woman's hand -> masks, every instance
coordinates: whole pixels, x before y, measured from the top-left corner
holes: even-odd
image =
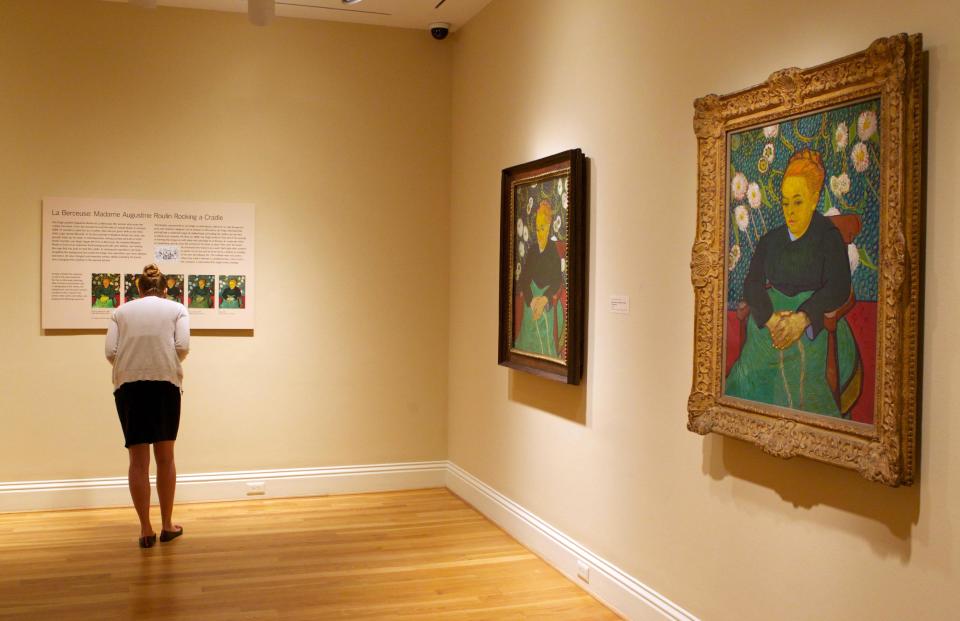
[[[779,326],[784,314],[783,312],[774,312],[769,318],[765,325],[768,330],[772,342],[776,345],[775,333],[779,330]]]
[[[805,313],[801,312],[794,312],[784,311],[773,316],[779,315],[780,319],[771,331],[771,336],[774,346],[778,349],[785,349],[789,347],[798,340],[803,334],[810,322]]]
[[[537,296],[531,301],[530,305],[533,315],[533,320],[539,320],[542,315],[545,308],[548,302],[547,298],[544,296]]]

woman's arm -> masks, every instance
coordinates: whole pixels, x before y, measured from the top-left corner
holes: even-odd
[[[187,357],[190,347],[190,338],[189,315],[183,307],[181,306],[175,325],[175,333],[174,337],[175,347],[179,360],[182,361]]]
[[[768,241],[768,236],[764,235],[758,242],[750,263],[743,287],[744,298],[750,308],[750,313],[758,327],[763,328],[770,319],[773,313],[773,308],[766,287],[767,278],[765,272],[765,266]]]
[[[105,343],[105,355],[107,360],[112,364],[114,364],[116,358],[118,347],[118,325],[116,319],[115,312],[111,317],[110,324],[109,322]]]
[[[809,320],[813,339],[822,331],[824,313],[837,309],[848,299],[851,291],[851,277],[847,247],[838,231],[831,226],[831,230],[824,235],[820,251],[823,261],[821,285],[797,310],[806,314]]]
[[[548,302],[552,302],[553,297],[558,293],[563,286],[563,276],[561,268],[561,259],[559,255],[555,244],[551,242],[546,251],[550,253],[548,261],[548,277],[547,288],[542,295],[547,298]]]

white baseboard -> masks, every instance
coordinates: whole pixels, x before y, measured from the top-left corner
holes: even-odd
[[[641,621],[662,621],[666,619],[677,621],[697,621],[696,617],[575,541],[549,524],[456,465],[449,462],[446,483],[447,488],[473,506],[481,513],[566,576],[626,619]],[[577,577],[577,560],[585,562],[589,568],[589,584]]]
[[[431,461],[310,468],[242,471],[177,475],[177,502],[202,502],[372,492],[441,487],[445,486],[446,461]],[[118,506],[128,505],[130,500],[126,477],[99,478],[0,483],[0,512],[10,512]],[[248,496],[248,483],[264,483],[264,494]]]

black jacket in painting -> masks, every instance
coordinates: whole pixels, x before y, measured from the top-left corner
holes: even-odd
[[[538,288],[546,288],[543,294],[552,304],[553,296],[559,292],[563,285],[563,280],[560,257],[557,250],[556,243],[552,240],[548,240],[544,249],[541,253],[538,245],[534,244],[533,249],[527,252],[521,270],[518,286],[518,291],[524,295],[525,304],[529,305],[532,299],[530,284],[531,280],[535,282]]]
[[[242,291],[239,287],[232,288],[226,287],[221,292],[221,299],[232,298],[239,300],[243,296]]]
[[[771,230],[760,239],[754,252],[744,284],[744,296],[756,324],[762,329],[773,313],[772,304],[766,289],[768,284],[789,297],[804,291],[815,291],[797,310],[807,314],[814,338],[822,330],[824,313],[834,310],[846,302],[851,290],[851,276],[847,248],[838,229],[822,214],[815,211],[808,228],[802,237],[791,241],[786,225]]]

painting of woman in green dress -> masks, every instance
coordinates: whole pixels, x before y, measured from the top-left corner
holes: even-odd
[[[871,156],[865,143],[877,132],[876,115],[870,104],[861,104],[858,110],[840,109],[755,131],[757,152],[762,148],[757,173],[748,173],[741,162],[731,179],[732,232],[728,264],[731,314],[740,308],[741,338],[728,321],[726,395],[820,415],[849,418],[860,397],[872,389],[873,361],[861,353],[875,351],[876,301],[876,267],[869,258],[877,244],[878,201],[873,185],[877,181],[863,161]],[[846,156],[849,137],[847,121],[853,111],[861,139]],[[859,410],[872,417],[872,394],[869,408]]]
[[[166,299],[183,304],[183,274],[168,274],[166,277],[166,293],[165,295]]]
[[[139,275],[128,273],[124,275],[124,302],[129,302],[140,298],[141,297],[138,286]]]
[[[565,357],[566,322],[565,293],[565,220],[562,212],[566,197],[566,183],[564,179],[556,178],[519,188],[518,204],[522,205],[517,222],[517,240],[514,299],[514,306],[519,321],[514,333],[513,350],[545,358],[563,361]],[[529,228],[534,228],[534,235],[530,235]]]
[[[188,278],[188,307],[196,309],[206,309],[213,308],[213,291],[211,285],[214,279],[214,275],[190,275]]]
[[[501,174],[498,351],[498,365],[553,381],[577,385],[582,379],[585,317],[586,213],[586,172],[588,159],[579,148],[565,151],[503,169]]]
[[[121,279],[119,274],[102,273],[92,274],[92,308],[116,308],[119,304],[119,292],[117,285]]]
[[[245,276],[241,275],[220,276],[220,299],[219,308],[224,309],[241,309],[245,307]]]

